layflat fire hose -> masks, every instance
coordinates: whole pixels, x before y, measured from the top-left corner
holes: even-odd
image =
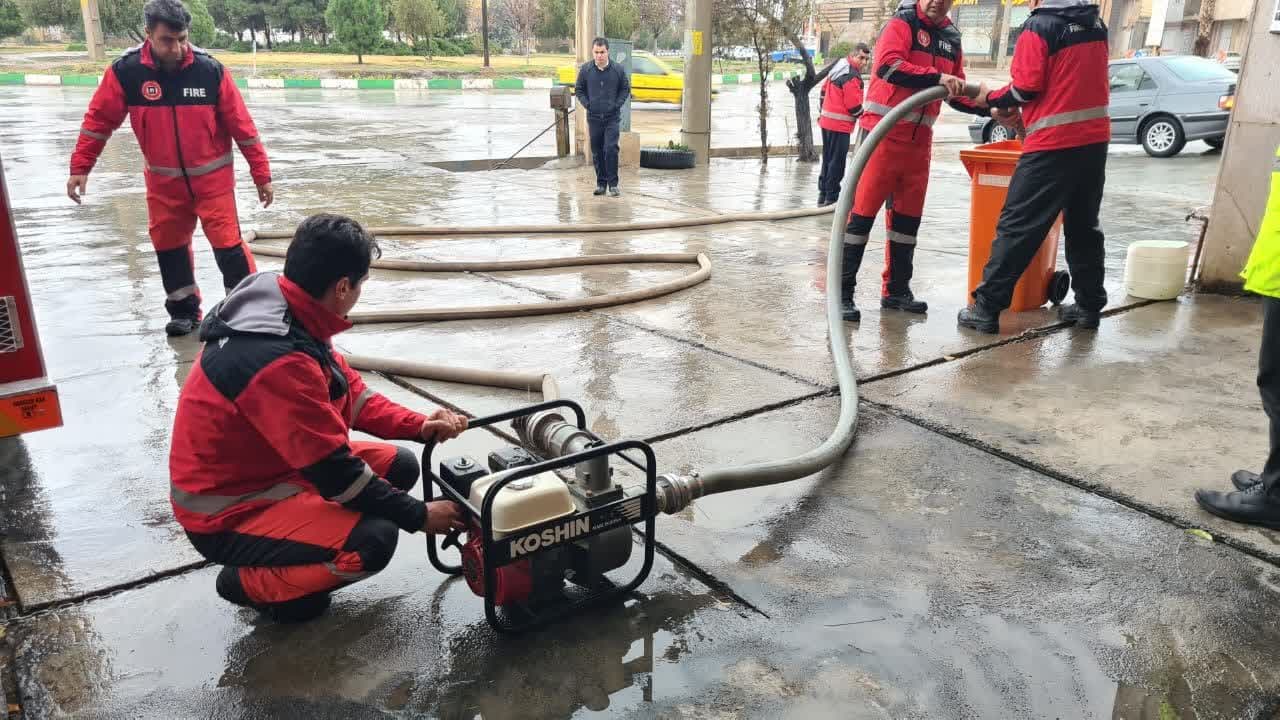
[[[804,454],[785,459],[717,469],[688,475],[666,474],[659,479],[658,494],[659,507],[665,513],[676,513],[701,496],[779,483],[811,475],[830,465],[846,452],[856,433],[858,405],[857,377],[851,360],[846,329],[841,310],[841,271],[843,262],[845,222],[852,206],[855,189],[869,158],[885,135],[900,121],[926,104],[947,97],[947,90],[939,86],[918,93],[902,101],[885,115],[861,142],[846,172],[832,221],[827,266],[827,317],[831,349],[840,391],[840,415],[834,430],[825,442]],[[976,98],[980,90],[977,85],[965,84],[965,95]]]

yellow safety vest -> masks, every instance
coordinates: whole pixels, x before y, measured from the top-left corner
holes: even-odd
[[[1276,157],[1272,168],[1270,192],[1265,214],[1258,234],[1245,267],[1241,274],[1245,281],[1245,290],[1270,297],[1280,298],[1280,149],[1277,149]]]

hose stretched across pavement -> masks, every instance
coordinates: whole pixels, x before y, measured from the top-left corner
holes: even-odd
[[[422,236],[613,232],[651,230],[815,216],[833,212],[827,264],[827,316],[830,345],[840,392],[840,415],[830,436],[818,447],[791,458],[717,469],[690,475],[663,475],[659,482],[659,507],[665,513],[676,513],[701,496],[784,482],[808,476],[828,467],[846,452],[856,433],[858,410],[858,388],[841,307],[845,223],[852,206],[856,187],[874,150],[899,121],[928,103],[944,99],[949,92],[940,86],[921,91],[899,103],[860,141],[843,179],[840,197],[833,206],[772,212],[738,213],[648,222],[583,225],[536,225],[370,228],[375,236],[403,235]],[[351,315],[352,322],[403,322],[527,316],[571,312],[650,299],[703,282],[710,274],[710,261],[704,254],[643,254],[635,255],[606,255],[536,260],[449,263],[395,260],[376,260],[372,267],[423,272],[451,272],[520,270],[622,263],[697,263],[700,269],[689,276],[641,290],[553,302],[451,309],[390,310]],[[462,369],[396,360],[349,355],[348,360],[354,368],[413,377],[530,390],[541,389],[549,398],[559,393],[551,375]],[[250,233],[246,240],[290,238],[291,232]],[[282,249],[263,247],[253,251],[266,256],[284,256]],[[965,95],[976,98],[979,86],[966,83]]]
[[[850,356],[847,334],[841,308],[841,270],[843,265],[845,221],[851,209],[856,187],[871,155],[884,137],[906,116],[928,103],[947,97],[947,89],[937,86],[920,92],[902,101],[886,114],[860,143],[846,171],[832,223],[827,264],[827,315],[830,344],[840,390],[840,416],[829,438],[819,446],[803,454],[789,458],[712,470],[691,476],[667,475],[662,478],[660,504],[664,512],[671,513],[678,511],[700,496],[779,483],[811,475],[830,465],[846,452],[856,433],[858,406],[857,376]],[[965,94],[974,97],[978,94],[978,86],[966,84]]]

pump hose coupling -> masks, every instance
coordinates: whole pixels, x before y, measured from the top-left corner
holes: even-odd
[[[673,473],[668,473],[660,475],[657,480],[657,494],[658,510],[667,514],[675,514],[688,506],[696,499],[705,495],[704,488],[700,475],[695,472],[688,475],[681,475]]]

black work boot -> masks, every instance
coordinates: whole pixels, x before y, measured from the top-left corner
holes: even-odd
[[[1233,492],[1225,492],[1201,490],[1196,491],[1195,497],[1200,506],[1212,514],[1236,522],[1261,526],[1274,529],[1280,529],[1280,501],[1267,492],[1263,483],[1257,483],[1245,489]]]
[[[865,253],[866,244],[854,244],[845,242],[843,247],[844,251],[841,272],[841,282],[842,312],[843,320],[851,322],[860,322],[861,315],[854,298],[854,293],[856,286],[856,278]]]
[[[1086,310],[1075,304],[1061,306],[1058,311],[1058,316],[1061,321],[1074,324],[1077,327],[1084,329],[1098,329],[1101,315],[1100,311],[1092,311]]]
[[[990,334],[999,334],[998,313],[992,313],[985,310],[980,304],[976,303],[961,310],[958,315],[958,325]]]
[[[1246,470],[1237,470],[1231,476],[1231,480],[1234,487],[1239,490],[1245,490],[1261,482],[1260,476],[1256,473]]]
[[[824,193],[820,193],[818,204],[821,207],[829,206],[835,203],[838,198],[838,194],[830,195]]]
[[[913,260],[915,244],[889,242],[889,280],[887,284],[887,293],[881,297],[881,307],[887,309],[896,309],[918,314],[926,313],[928,308],[926,302],[915,299],[909,287],[910,280],[913,275]]]
[[[881,307],[887,309],[897,309],[916,314],[923,314],[927,312],[928,307],[926,302],[915,299],[911,291],[907,289],[906,293],[883,296],[881,299]]]
[[[593,195],[597,196],[601,196],[605,194],[606,190],[606,186],[603,184],[598,184],[594,190]]]
[[[166,334],[171,337],[185,336],[195,331],[200,326],[200,322],[199,318],[181,317],[171,319],[166,325],[165,330]]]

